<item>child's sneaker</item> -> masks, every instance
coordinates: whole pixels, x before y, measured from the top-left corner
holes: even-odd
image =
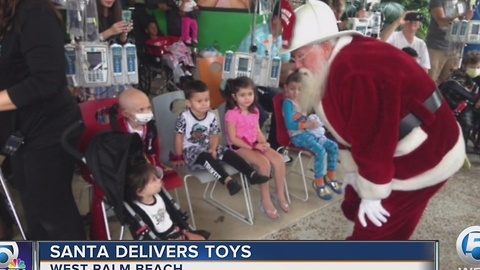
[[[342,190],[341,186],[337,180],[332,180],[327,176],[325,176],[325,182],[328,187],[334,192],[338,194],[342,194]]]
[[[230,195],[232,196],[236,194],[241,190],[241,186],[238,184],[236,180],[232,179],[226,185],[226,186],[228,190]]]
[[[249,177],[247,177],[250,184],[252,185],[261,184],[265,183],[270,180],[271,177],[267,176],[260,175],[258,172],[253,172],[253,174]]]
[[[332,195],[330,191],[327,189],[325,185],[319,186],[317,184],[315,180],[312,183],[312,185],[316,192],[318,197],[324,200],[330,200],[332,199]]]

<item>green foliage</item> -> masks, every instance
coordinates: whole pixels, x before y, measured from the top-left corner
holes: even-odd
[[[420,12],[424,15],[425,20],[423,21],[422,28],[417,31],[417,36],[420,38],[424,39],[426,36],[428,30],[428,26],[430,22],[430,16],[428,8],[429,6],[429,0],[382,0],[382,4],[389,2],[394,2],[399,4],[403,6],[406,11],[413,10]]]

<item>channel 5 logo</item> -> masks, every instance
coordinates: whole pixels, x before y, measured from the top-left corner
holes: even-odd
[[[12,261],[17,259],[18,258],[19,250],[18,246],[16,242],[0,242],[0,268],[7,268]]]
[[[472,226],[463,230],[459,235],[457,239],[456,246],[457,252],[460,258],[466,263],[473,265],[480,265],[480,226]]]

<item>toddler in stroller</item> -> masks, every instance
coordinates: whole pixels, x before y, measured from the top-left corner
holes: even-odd
[[[142,140],[137,133],[127,134],[115,131],[107,131],[99,133],[92,138],[85,155],[86,162],[89,170],[96,182],[103,192],[108,203],[112,206],[116,216],[123,226],[127,224],[134,240],[167,240],[180,238],[193,240],[208,239],[210,233],[205,231],[195,231],[187,221],[189,216],[180,209],[179,205],[175,202],[167,191],[161,188],[161,184],[149,185],[152,177],[158,182],[155,169],[145,159]],[[157,213],[150,215],[136,202],[149,202],[154,200],[162,207],[156,209]],[[153,190],[152,185],[158,190]],[[160,212],[165,213],[160,216]]]
[[[172,221],[168,212],[165,204],[159,193],[162,189],[162,180],[163,172],[159,167],[155,168],[151,165],[147,163],[134,164],[127,169],[127,185],[126,196],[133,204],[137,210],[136,212],[141,216],[150,227],[155,235],[162,239],[175,240],[173,239],[194,240],[206,240],[207,234],[203,231],[190,231],[181,228]]]

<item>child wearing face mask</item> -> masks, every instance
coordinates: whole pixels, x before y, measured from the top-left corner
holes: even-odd
[[[127,133],[138,133],[142,139],[145,151],[145,156],[149,163],[155,167],[161,168],[164,172],[164,178],[166,186],[169,186],[169,182],[173,178],[179,178],[177,180],[181,180],[178,174],[172,169],[164,165],[160,160],[160,148],[157,136],[155,121],[153,119],[153,114],[149,98],[144,92],[134,88],[130,88],[122,92],[119,98],[119,103],[122,116],[118,118],[117,123],[119,131]]]

